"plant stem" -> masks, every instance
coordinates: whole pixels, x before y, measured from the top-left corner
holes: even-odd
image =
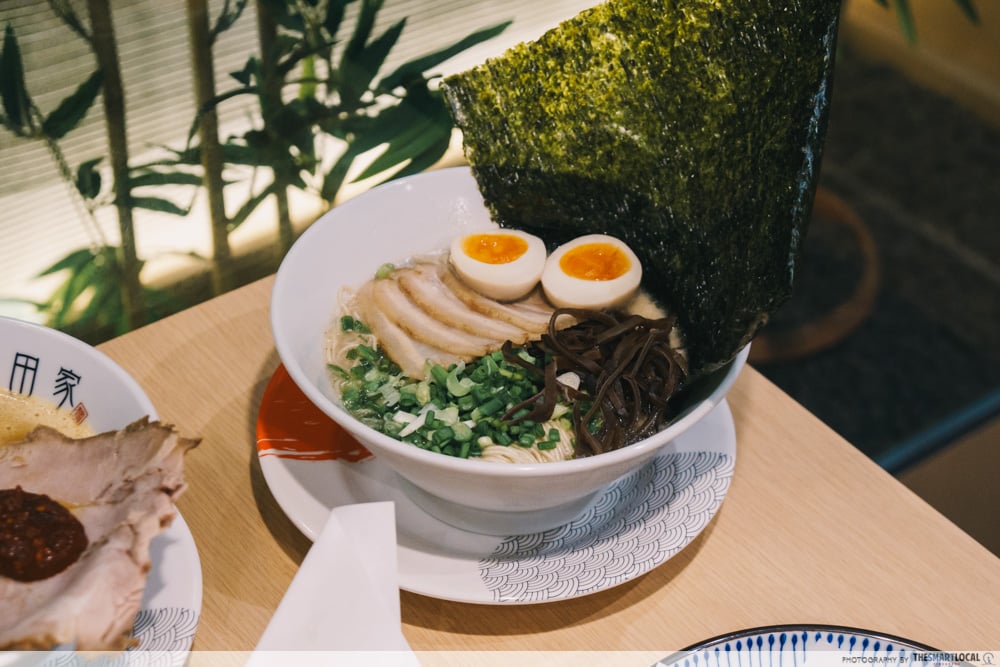
[[[130,196],[126,123],[124,95],[109,0],[87,0],[91,21],[94,53],[103,75],[103,100],[115,191],[115,204],[117,211],[121,238],[120,255],[122,278],[122,301],[126,320],[124,323],[129,330],[144,324],[141,287]]]
[[[212,286],[215,294],[220,294],[228,290],[233,284],[232,257],[228,234],[228,222],[225,210],[222,151],[218,141],[218,118],[215,108],[207,103],[216,96],[209,19],[207,0],[187,0],[187,12],[195,90],[196,104],[199,109],[208,109],[201,116],[199,125],[201,162],[204,174],[203,182],[207,192],[212,235]]]
[[[261,51],[261,71],[263,79],[261,89],[261,104],[264,129],[274,143],[281,140],[273,126],[272,117],[281,107],[281,81],[277,76],[275,65],[275,43],[277,36],[277,27],[264,0],[256,0],[256,7],[258,38]],[[276,162],[274,166],[275,192],[278,217],[278,243],[276,260],[280,261],[294,241],[294,234],[290,216],[287,190],[289,186],[289,179],[284,166]]]

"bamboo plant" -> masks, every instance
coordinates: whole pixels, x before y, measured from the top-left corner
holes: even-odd
[[[381,147],[381,151],[355,179],[359,180],[381,175],[391,179],[425,170],[444,155],[451,139],[453,124],[442,96],[432,84],[436,77],[426,73],[460,52],[499,34],[509,25],[509,21],[473,33],[448,46],[405,63],[383,75],[382,68],[405,28],[405,18],[376,34],[376,20],[384,0],[330,0],[326,2],[287,2],[283,0],[256,0],[256,9],[260,54],[250,56],[241,70],[230,74],[237,85],[202,105],[191,134],[193,140],[208,114],[235,99],[251,99],[257,114],[256,124],[241,134],[228,137],[222,146],[222,155],[228,167],[249,167],[265,173],[251,180],[256,185],[229,221],[231,229],[240,225],[267,199],[274,198],[278,231],[277,256],[281,257],[293,241],[294,232],[287,200],[290,187],[313,192],[332,205],[357,158]],[[195,143],[176,155],[176,165],[189,164],[203,146]],[[348,5],[359,4],[352,29],[345,25]],[[342,46],[341,33],[350,28]]]
[[[74,250],[38,275],[61,275],[62,281],[47,300],[33,305],[46,315],[48,324],[94,341],[115,335],[185,306],[168,292],[143,285],[139,276],[144,262],[136,250],[134,212],[142,209],[184,217],[192,209],[158,193],[160,186],[187,186],[207,193],[212,231],[212,256],[204,259],[212,268],[212,286],[216,293],[234,287],[229,234],[270,198],[276,200],[278,240],[274,260],[278,262],[294,237],[287,195],[290,187],[312,191],[332,204],[356,158],[383,145],[381,153],[358,178],[381,174],[389,179],[425,169],[445,153],[453,124],[428,72],[459,52],[501,33],[509,22],[472,33],[447,47],[405,63],[387,74],[380,72],[403,31],[405,20],[376,33],[376,20],[384,0],[256,0],[260,48],[232,78],[237,86],[218,95],[212,75],[212,48],[218,36],[241,19],[249,0],[224,0],[220,14],[211,21],[206,0],[186,0],[194,88],[198,106],[187,143],[179,148],[163,147],[169,157],[139,163],[129,162],[124,86],[120,78],[110,0],[87,0],[89,23],[81,19],[67,0],[48,0],[51,9],[73,33],[88,43],[98,65],[93,73],[47,115],[40,111],[30,95],[14,28],[6,26],[0,61],[0,124],[22,140],[43,141],[85,212],[84,221],[99,239],[90,247]],[[75,169],[68,164],[58,142],[82,122],[102,95],[109,154],[84,160]],[[216,110],[238,96],[250,101],[257,122],[248,130],[220,141]],[[97,223],[96,212],[106,206],[116,211],[121,244],[108,242]],[[239,187],[244,200],[227,216],[226,196]],[[249,171],[253,174],[232,184],[232,175]]]

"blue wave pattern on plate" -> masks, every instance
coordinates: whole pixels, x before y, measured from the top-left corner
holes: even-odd
[[[58,651],[43,663],[43,667],[117,667],[121,666],[166,667],[179,667],[186,664],[200,615],[193,609],[179,607],[166,607],[139,610],[131,634],[138,642],[138,647],[120,653],[85,657],[71,651]]]
[[[819,625],[812,628],[788,628],[770,631],[739,633],[727,639],[710,640],[704,645],[671,655],[657,663],[656,667],[805,667],[811,654],[824,653],[843,654],[839,662],[886,665],[915,664],[925,667],[941,665],[940,661],[915,660],[915,656],[926,653],[930,649],[899,638],[848,628],[825,628]]]
[[[180,607],[142,609],[137,616],[133,629],[133,634],[139,642],[139,651],[182,651],[190,647],[198,624],[199,616],[194,610]]]
[[[634,473],[610,486],[584,514],[563,526],[545,532],[507,537],[489,558],[479,560],[479,575],[497,602],[541,602],[583,595],[623,583],[660,565],[692,541],[710,521],[723,500],[733,475],[735,459],[727,454],[712,452],[687,452],[661,455]]]

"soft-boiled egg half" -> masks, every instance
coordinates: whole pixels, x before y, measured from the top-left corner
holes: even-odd
[[[542,287],[548,299],[557,307],[599,309],[614,307],[628,301],[637,292],[642,276],[641,263],[633,251],[623,242],[615,237],[599,234],[593,234],[577,238],[560,246],[548,257],[541,278]]]
[[[539,282],[546,260],[546,249],[542,239],[518,230],[498,229],[494,231],[472,233],[454,238],[450,250],[450,261],[459,277],[469,286],[487,297],[502,301],[516,300],[528,294]]]

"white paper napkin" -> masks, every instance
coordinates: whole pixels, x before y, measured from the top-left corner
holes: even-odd
[[[299,658],[311,653],[317,656],[330,652],[363,654],[371,659],[377,652],[390,664],[418,664],[402,633],[397,574],[397,553],[394,506],[392,502],[373,502],[338,507],[332,511],[324,527],[307,554],[281,602],[259,641],[250,663],[257,666],[293,650]]]

